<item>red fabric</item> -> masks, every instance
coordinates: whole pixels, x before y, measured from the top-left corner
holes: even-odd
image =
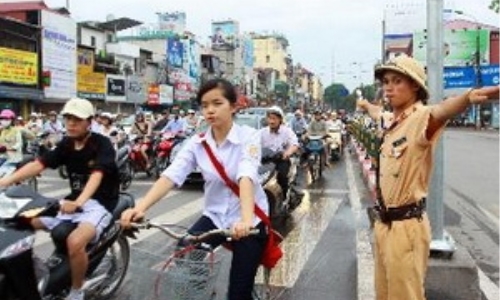
[[[281,258],[283,256],[283,252],[279,245],[283,239],[280,234],[273,230],[271,222],[269,218],[259,206],[255,204],[254,209],[255,214],[264,222],[268,229],[268,240],[261,261],[262,265],[267,268],[273,268]],[[238,185],[228,177],[223,166],[217,159],[213,153],[210,147],[206,141],[202,141],[202,144],[209,157],[212,163],[224,181],[227,186],[239,197],[240,193]],[[203,137],[203,134],[200,134],[200,137]]]

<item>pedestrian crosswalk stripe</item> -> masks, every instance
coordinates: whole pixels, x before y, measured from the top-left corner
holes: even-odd
[[[285,287],[290,288],[294,286],[302,270],[334,215],[336,214],[344,198],[333,198],[329,201],[319,202],[312,201],[309,193],[305,190],[306,194],[301,203],[293,213],[293,217],[302,218],[293,229],[286,237],[281,244],[284,253],[283,257],[271,273],[270,284],[277,287]],[[261,267],[256,278],[256,283],[263,284],[263,271]]]

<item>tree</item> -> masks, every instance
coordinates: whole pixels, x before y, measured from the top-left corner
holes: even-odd
[[[489,8],[497,13],[499,13],[500,9],[500,0],[492,0],[490,5]]]
[[[349,95],[349,91],[343,84],[339,83],[333,83],[325,89],[324,94],[324,102],[329,104],[332,109],[339,109],[344,107],[342,107],[344,100],[344,98]]]

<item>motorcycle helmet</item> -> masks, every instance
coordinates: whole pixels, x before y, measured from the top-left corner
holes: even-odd
[[[16,118],[16,114],[10,109],[3,109],[0,113],[0,119],[13,120]]]
[[[281,108],[277,106],[273,106],[267,109],[267,115],[272,114],[276,115],[282,119],[284,118],[284,114]]]

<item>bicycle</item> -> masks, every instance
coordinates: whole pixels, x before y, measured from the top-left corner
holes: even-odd
[[[181,227],[176,225],[157,223],[146,221],[142,223],[132,223],[132,229],[141,230],[153,228],[181,242],[182,246],[168,246],[150,242],[147,248],[132,247],[131,252],[132,259],[130,264],[131,274],[139,274],[138,278],[134,278],[132,299],[157,300],[163,299],[170,300],[199,300],[216,299],[215,284],[220,270],[221,260],[214,249],[202,242],[214,236],[222,236],[230,238],[232,231],[225,229],[218,229],[209,231],[196,236],[187,234],[175,232],[168,227]],[[254,291],[254,299],[259,300],[265,300],[260,296],[261,292]],[[254,229],[250,234],[258,234],[260,230]],[[151,290],[151,282],[154,282],[154,288]],[[154,248],[154,253],[149,249]]]

